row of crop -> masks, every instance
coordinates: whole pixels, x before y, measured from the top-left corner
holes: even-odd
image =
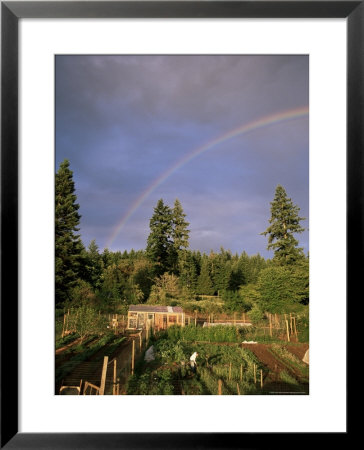
[[[273,343],[269,350],[273,355],[277,359],[284,363],[288,368],[298,371],[301,375],[300,376],[302,382],[308,382],[309,368],[306,364],[284,347]]]
[[[263,328],[252,326],[217,325],[210,327],[204,327],[189,325],[184,327],[176,326],[169,327],[167,330],[160,333],[160,337],[166,336],[171,340],[175,342],[181,340],[194,342],[198,341],[209,342],[219,342],[240,343],[244,341],[255,341],[265,343],[281,342],[282,339],[277,334],[270,336],[269,332]]]
[[[72,333],[67,335],[62,338],[57,339],[55,344],[55,348],[58,349],[71,343],[76,340],[80,336],[76,333]]]
[[[134,375],[129,378],[127,393],[143,395],[183,393],[187,395],[215,395],[219,393],[218,385],[220,379],[222,384],[222,394],[253,394],[257,392],[257,386],[254,382],[257,378],[258,371],[265,369],[253,353],[247,349],[242,349],[236,346],[209,344],[194,344],[190,342],[180,340],[176,342],[163,338],[154,342],[155,361],[149,364],[143,362],[137,367]],[[189,362],[190,355],[196,351],[198,352],[197,363],[197,375],[192,374]]]
[[[96,353],[104,347],[106,347],[102,357],[112,353],[116,348],[125,338],[123,337],[118,337],[111,333],[109,333],[95,339],[95,336],[91,336],[81,344],[68,350],[67,352],[71,352],[73,355],[68,361],[60,366],[56,371],[56,382],[59,381],[70,373],[81,363],[88,360]]]
[[[244,339],[247,332],[247,329],[243,327],[227,326],[219,325],[211,327],[197,327],[193,325],[189,325],[184,327],[176,326],[169,327],[167,331],[165,332],[168,338],[173,341],[200,341],[223,342],[240,342]]]
[[[198,354],[197,362],[198,366],[205,366],[210,367],[218,365],[226,365],[231,364],[240,369],[241,365],[245,374],[251,374],[254,368],[261,369],[262,365],[253,352],[248,349],[242,348],[236,345],[221,345],[206,343],[195,343],[187,341],[180,341],[174,342],[166,338],[162,338],[153,343],[156,356],[164,363],[168,363],[187,364],[192,353],[196,351]]]
[[[171,368],[162,368],[153,371],[148,368],[143,374],[134,374],[129,377],[126,390],[128,395],[173,395],[174,393],[173,374]]]

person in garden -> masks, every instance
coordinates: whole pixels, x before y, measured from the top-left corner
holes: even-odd
[[[197,364],[196,363],[196,359],[198,355],[198,354],[199,353],[195,352],[191,355],[190,359],[190,363],[191,369],[193,373],[196,373]]]

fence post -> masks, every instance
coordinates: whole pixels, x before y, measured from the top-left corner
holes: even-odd
[[[256,365],[255,362],[253,367],[254,369],[254,382],[256,385]]]
[[[104,395],[106,379],[106,375],[108,362],[108,356],[104,356],[104,360],[102,372],[101,383],[99,393],[99,395]]]
[[[133,338],[132,345],[132,351],[131,370],[132,376],[134,373],[134,366],[135,350],[135,341]]]
[[[240,366],[240,381],[242,381],[243,370],[242,363]]]
[[[117,363],[116,359],[114,359],[114,363],[113,380],[113,395],[115,395],[116,387],[116,379],[117,367]]]
[[[237,390],[239,396],[240,394],[240,390],[238,382],[237,384]]]
[[[63,326],[62,333],[62,338],[64,337],[65,327],[66,318],[66,314],[64,314]]]
[[[66,323],[66,331],[65,329],[66,333],[68,331],[69,319],[70,313],[68,308],[67,318]]]
[[[220,378],[218,381],[218,395],[222,395],[222,381]]]
[[[272,338],[272,316],[270,312],[269,316],[270,328],[270,335]]]
[[[294,322],[294,327],[296,338],[298,341],[298,337],[296,325],[296,317],[294,317],[294,321],[293,324]]]
[[[260,379],[261,383],[259,384],[261,384],[261,388],[263,388],[263,372],[261,368],[260,373],[261,371],[261,375]]]
[[[285,322],[286,322],[287,338],[288,342],[290,342],[289,328],[288,321],[286,318]]]

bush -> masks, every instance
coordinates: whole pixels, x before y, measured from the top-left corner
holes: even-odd
[[[257,305],[253,305],[255,306],[250,310],[249,315],[249,317],[254,325],[260,322],[264,319],[264,314],[259,308]]]

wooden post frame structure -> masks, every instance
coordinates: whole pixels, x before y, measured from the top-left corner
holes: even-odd
[[[149,322],[153,329],[159,330],[166,329],[173,325],[185,326],[185,314],[181,307],[177,307],[158,305],[129,305],[127,328],[129,330],[140,330],[146,327]]]
[[[1,354],[2,369],[1,378],[2,389],[1,402],[1,448],[86,448],[91,441],[94,448],[110,448],[127,449],[133,446],[163,448],[170,445],[170,436],[166,433],[132,433],[126,435],[122,433],[40,433],[18,432],[19,401],[18,382],[18,346],[19,324],[8,318],[17,318],[19,311],[19,251],[22,244],[19,240],[19,156],[19,46],[19,21],[27,19],[74,19],[81,18],[103,19],[164,18],[193,19],[197,18],[230,19],[258,19],[343,18],[347,20],[347,220],[347,296],[352,299],[360,289],[362,267],[353,256],[363,245],[364,218],[362,202],[364,191],[362,176],[364,169],[363,155],[364,141],[363,118],[364,79],[363,75],[364,59],[364,0],[352,1],[336,0],[318,1],[264,1],[169,1],[161,2],[153,1],[104,1],[83,2],[37,1],[5,1],[1,2],[1,152]],[[241,442],[241,437],[234,435],[180,433],[175,439],[186,448],[202,446],[227,448],[235,440]],[[244,436],[244,445],[259,446],[264,435],[255,434]],[[300,442],[307,442],[312,436],[300,436]]]

